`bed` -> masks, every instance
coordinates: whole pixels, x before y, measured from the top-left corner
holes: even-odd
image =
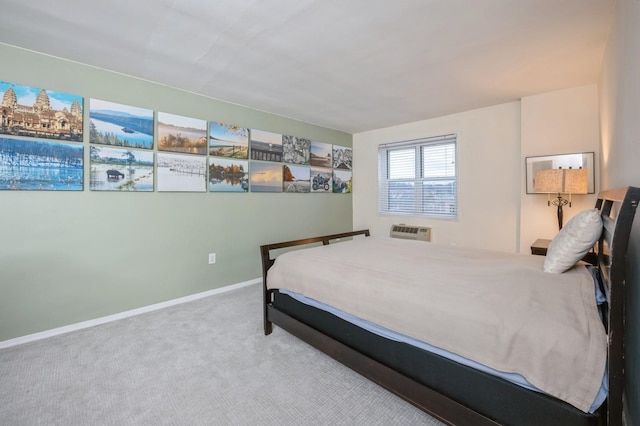
[[[627,248],[635,211],[640,197],[640,188],[630,187],[600,192],[595,208],[578,214],[551,243],[547,257],[452,248],[429,243],[376,238],[366,230],[261,245],[264,285],[264,331],[267,336],[277,325],[449,425],[621,425],[624,378],[624,293]],[[580,251],[585,248],[597,252],[596,265],[584,265]],[[564,251],[566,240],[583,245],[577,253]]]

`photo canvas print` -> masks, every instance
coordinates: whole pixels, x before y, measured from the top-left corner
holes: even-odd
[[[0,134],[82,142],[83,138],[83,100],[81,96],[4,82],[0,82],[0,97],[2,101],[0,108]]]
[[[311,192],[332,192],[332,170],[325,168],[311,167]]]
[[[225,158],[209,157],[209,192],[248,192],[249,178],[248,161]]]
[[[283,192],[296,193],[306,193],[310,192],[310,167],[306,166],[292,165],[283,165]]]
[[[150,192],[154,191],[154,152],[127,149],[95,146],[90,146],[90,191],[127,191]]]
[[[72,144],[35,140],[29,140],[0,137],[0,190],[32,190],[55,191],[83,191],[83,146]]]
[[[282,165],[273,163],[263,162],[251,161],[250,168],[250,184],[251,192],[283,192],[283,178]]]
[[[248,159],[249,143],[249,129],[220,123],[213,121],[209,121],[209,154],[212,156],[223,157],[227,157],[239,159]]]
[[[186,155],[162,153],[157,153],[157,189],[161,192],[168,192],[172,191],[179,192],[206,192],[206,157],[190,155]]]
[[[335,145],[333,145],[333,169],[341,169],[352,170],[352,148]]]
[[[283,151],[283,162],[287,163],[308,165],[310,160],[310,148],[311,142],[309,139],[301,138],[294,136],[285,136],[282,137]]]
[[[90,111],[90,130],[89,139],[90,143],[147,149],[152,149],[154,140],[154,125],[153,110],[141,108],[95,99],[90,99],[89,107]]]
[[[281,134],[278,134],[264,131],[252,129],[250,133],[250,141],[251,159],[256,160],[278,162],[282,162],[283,156],[283,138]]]
[[[319,167],[332,168],[332,145],[330,144],[320,142],[312,141],[310,151],[310,165]]]
[[[160,112],[158,112],[157,120],[158,122],[158,150],[171,151],[183,153],[206,155],[207,151],[207,122],[203,120],[176,115]]]
[[[352,193],[352,171],[348,170],[333,169],[333,193]]]

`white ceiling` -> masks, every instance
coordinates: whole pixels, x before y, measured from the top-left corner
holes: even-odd
[[[539,93],[597,82],[615,0],[191,0],[2,0],[0,7],[0,42],[107,69],[307,122],[352,133],[420,120],[510,101]]]

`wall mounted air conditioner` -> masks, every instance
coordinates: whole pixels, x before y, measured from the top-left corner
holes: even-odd
[[[426,227],[410,226],[402,224],[395,224],[391,226],[390,233],[390,238],[396,238],[416,240],[423,241],[431,241],[431,227]]]

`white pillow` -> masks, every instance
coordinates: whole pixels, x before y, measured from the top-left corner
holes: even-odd
[[[557,273],[563,273],[577,263],[591,249],[601,236],[602,230],[602,220],[598,209],[590,209],[581,212],[571,218],[549,244],[543,268],[544,272]]]

